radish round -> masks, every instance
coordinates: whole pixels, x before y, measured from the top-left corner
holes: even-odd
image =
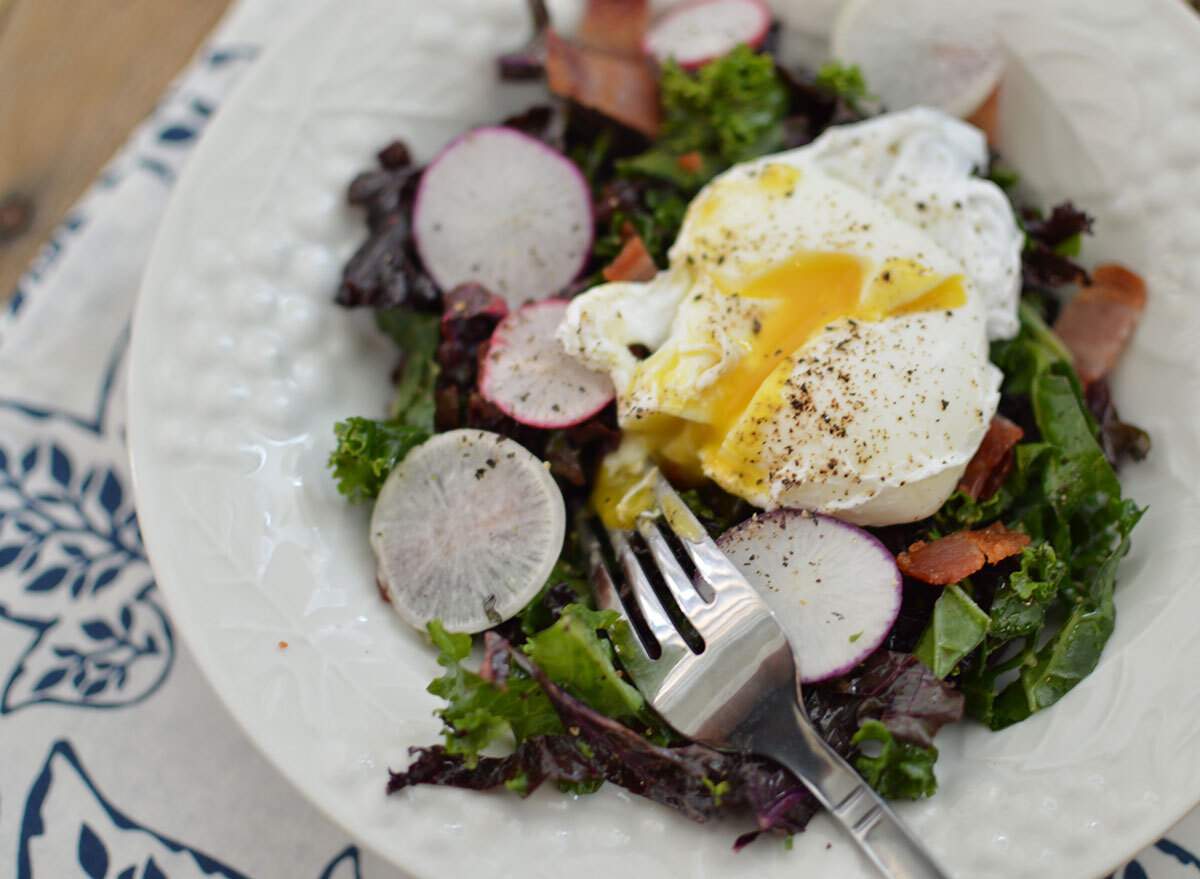
[[[661,63],[671,58],[686,69],[692,70],[725,54],[742,43],[756,49],[766,37],[772,21],[770,10],[761,0],[693,0],[670,9],[651,26],[644,42],[644,50]]]
[[[438,434],[409,453],[387,478],[377,500],[371,520],[371,543],[377,557],[379,582],[403,620],[422,630],[434,619],[440,619],[447,631],[477,633],[515,615],[536,595],[546,581],[562,549],[566,517],[563,496],[544,464],[518,443],[494,433],[470,428]]]
[[[723,534],[716,542],[761,594],[780,621],[793,646],[801,681],[805,684],[824,680],[849,671],[881,645],[899,613],[903,582],[893,555],[870,533],[830,517],[796,510],[778,510],[749,519]]]
[[[502,296],[513,309],[528,300],[541,300],[564,289],[581,271],[589,253],[593,231],[591,196],[586,179],[571,161],[538,140],[508,127],[484,127],[468,132],[446,146],[424,172],[416,192],[413,214],[413,232],[422,264],[444,291],[473,280]]]
[[[889,110],[896,111],[923,104],[935,107],[966,119],[979,109],[1000,84],[1005,68],[1005,51],[998,40],[992,15],[985,4],[945,2],[941,0],[850,0],[840,9],[830,37],[831,55],[841,63],[859,65],[869,90],[878,96]]]
[[[569,300],[551,299],[527,305],[506,317],[493,333],[483,367],[480,388],[481,394],[503,412],[519,422],[539,428],[560,428],[579,423],[594,415],[613,399],[616,392],[608,375],[588,369],[568,354],[555,335],[569,304]]]

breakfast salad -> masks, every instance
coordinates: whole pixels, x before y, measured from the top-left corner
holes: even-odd
[[[793,644],[808,714],[823,737],[887,798],[933,795],[938,728],[962,720],[1000,730],[1054,704],[1094,669],[1113,627],[1117,567],[1143,509],[1122,494],[1115,467],[1148,453],[1147,435],[1118,418],[1107,383],[1145,307],[1145,284],[1130,268],[1076,261],[1093,219],[1068,202],[1040,211],[995,152],[995,88],[1002,72],[985,53],[956,90],[941,80],[926,102],[879,95],[846,57],[809,72],[777,57],[778,30],[760,0],[686,0],[652,19],[644,2],[592,0],[569,36],[533,1],[534,37],[497,64],[502,79],[545,79],[547,103],[460,136],[422,167],[397,140],[349,186],[349,201],[365,211],[368,238],[345,266],[339,304],[374,309],[378,326],[400,349],[387,411],[338,423],[330,465],[343,495],[374,504],[370,532],[382,598],[431,639],[443,670],[428,689],[443,700],[444,741],[413,751],[411,766],[390,773],[388,792],[423,783],[528,794],[547,781],[579,795],[611,782],[702,821],[739,816],[748,828],[736,841],[800,831],[819,807],[797,778],[770,760],[690,742],[658,718],[626,675],[609,635],[630,622],[595,605],[578,544],[582,512],[624,531],[656,511],[652,485],[661,473],[775,612]]]

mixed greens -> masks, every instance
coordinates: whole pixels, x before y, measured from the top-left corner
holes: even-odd
[[[1024,432],[993,492],[976,496],[959,491],[928,521],[879,530],[891,550],[998,521],[1032,539],[1018,556],[943,587],[906,580],[903,611],[886,645],[847,675],[805,689],[805,708],[821,733],[884,796],[917,798],[936,791],[934,733],[966,712],[998,730],[1055,703],[1094,669],[1113,627],[1117,563],[1143,510],[1123,495],[1114,470],[1118,456],[1145,454],[1145,435],[1118,420],[1105,386],[1084,393],[1067,350],[1050,327],[1058,286],[1088,277],[1073,258],[1092,221],[1068,204],[1057,207],[1045,220],[1017,202],[1027,233],[1020,333],[993,345],[990,357],[1005,372],[1001,412]],[[740,813],[754,821],[739,846],[765,831],[788,834],[801,830],[817,806],[795,777],[761,757],[724,753],[681,738],[657,718],[625,676],[607,634],[626,623],[614,613],[596,611],[571,536],[543,591],[518,616],[485,633],[482,667],[468,668],[473,638],[429,625],[443,673],[428,688],[443,701],[444,743],[416,751],[409,769],[391,774],[389,792],[417,784],[446,784],[476,789],[504,786],[524,796],[547,781],[574,793],[591,792],[607,780],[703,821]],[[380,153],[380,169],[362,174],[351,187],[351,201],[366,208],[370,237],[346,268],[340,303],[376,307],[379,327],[397,342],[396,389],[387,417],[341,421],[330,463],[340,491],[352,502],[374,498],[392,468],[432,433],[465,426],[485,428],[515,439],[548,462],[571,507],[585,504],[591,473],[619,436],[612,405],[580,425],[543,431],[508,419],[478,393],[478,360],[500,315],[484,289],[440,291],[424,273],[410,241],[412,189],[421,172],[398,144]],[[828,126],[857,119],[870,97],[857,69],[832,66],[813,75],[786,70],[769,54],[741,47],[691,73],[669,62],[660,71],[663,128],[653,143],[596,112],[565,99],[507,122],[573,158],[588,177],[597,211],[594,247],[580,290],[636,235],[659,267],[678,230],[687,202],[714,175],[738,162],[809,141]],[[684,492],[686,501],[714,536],[750,516],[754,509],[710,484]],[[513,747],[506,757],[485,756],[484,749],[508,739]],[[1014,179],[995,166],[991,174],[1014,194]]]

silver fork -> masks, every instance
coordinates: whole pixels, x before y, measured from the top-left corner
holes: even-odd
[[[681,734],[719,748],[732,748],[771,758],[792,771],[842,826],[883,874],[894,879],[947,879],[947,875],[891,809],[819,735],[802,709],[799,681],[790,644],[772,612],[732,562],[720,550],[664,478],[658,476],[655,493],[662,516],[640,515],[637,527],[676,606],[703,641],[703,652],[697,653],[688,644],[657,595],[624,531],[607,530],[611,550],[624,572],[633,600],[655,644],[645,643],[632,624],[616,640],[617,651],[638,688],[657,712]],[[590,519],[580,529],[599,606],[629,615]],[[676,534],[698,574],[697,584],[677,559],[662,530],[664,525]]]

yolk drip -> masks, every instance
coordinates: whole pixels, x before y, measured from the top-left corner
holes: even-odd
[[[723,296],[738,297],[757,314],[750,331],[736,339],[742,353],[735,366],[699,392],[684,379],[689,373],[678,349],[664,347],[641,364],[637,382],[654,386],[662,399],[703,395],[702,415],[694,418],[657,414],[624,425],[671,476],[689,481],[708,474],[726,487],[761,484],[767,476],[755,463],[757,450],[738,448],[726,440],[749,410],[776,411],[781,404],[782,384],[792,372],[796,353],[827,326],[845,318],[865,322],[921,311],[953,309],[966,301],[961,275],[944,276],[932,273],[910,259],[889,259],[877,268],[856,257],[836,252],[805,252],[771,268],[739,287],[715,276],[712,280]],[[628,459],[620,468],[602,467],[591,500],[608,527],[629,528],[645,505],[630,498],[641,477]]]

